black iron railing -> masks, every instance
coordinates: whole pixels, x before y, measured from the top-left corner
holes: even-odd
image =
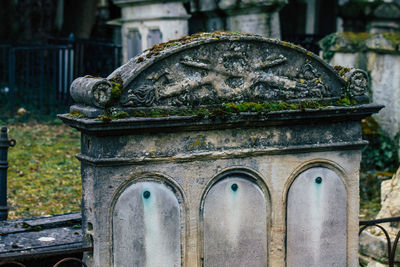
[[[7,129],[4,125],[2,128],[1,126],[0,143],[0,221],[7,220],[8,215],[7,196],[7,175],[8,163],[7,156],[9,147],[15,146],[16,141],[13,139],[8,140]]]
[[[388,263],[389,267],[394,267],[395,265],[395,255],[399,240],[400,236],[400,230],[397,234],[393,242],[393,244],[389,234],[386,229],[382,226],[379,224],[386,223],[400,222],[400,217],[391,217],[393,218],[388,218],[380,219],[365,221],[360,221],[359,225],[360,225],[359,235],[361,235],[364,230],[370,227],[377,227],[383,232],[386,239],[387,245],[387,249]],[[360,266],[364,266],[364,265],[360,263]]]
[[[83,247],[85,248],[81,248],[79,252],[81,253],[79,257],[80,258],[74,257],[66,257],[64,258],[61,256],[57,259],[55,264],[46,265],[46,266],[42,266],[40,267],[44,267],[48,266],[51,267],[68,267],[77,266],[87,267],[87,265],[82,261],[82,253],[84,252],[92,252],[94,248],[90,247]],[[26,262],[22,262],[18,260],[0,260],[0,267],[29,267],[30,265],[29,260],[26,264]],[[35,266],[38,264],[34,264]]]
[[[0,44],[0,120],[12,118],[16,115],[29,115],[36,119],[51,117],[58,113],[64,113],[72,103],[69,92],[70,85],[75,78],[86,75],[106,77],[121,64],[122,46],[108,43],[85,40],[63,39],[52,39],[50,45],[22,45]]]
[[[73,51],[73,62],[74,60],[73,69],[74,77],[78,77],[86,75],[90,75],[102,77],[106,77],[114,70],[121,65],[122,53],[122,46],[116,44],[100,41],[96,41],[84,39],[75,39],[72,33],[69,38],[53,38],[49,40],[50,44],[67,46],[71,47]]]

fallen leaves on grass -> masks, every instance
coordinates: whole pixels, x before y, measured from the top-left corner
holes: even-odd
[[[79,211],[81,207],[81,192],[80,165],[78,160],[73,156],[80,152],[80,141],[79,134],[76,130],[61,124],[62,125],[31,123],[19,123],[7,125],[9,129],[9,138],[13,138],[17,141],[17,145],[9,149],[8,158],[9,163],[8,178],[8,205],[12,207],[9,213],[9,219]]]

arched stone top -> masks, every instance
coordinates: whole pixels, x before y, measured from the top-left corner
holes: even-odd
[[[351,70],[341,71],[342,77],[330,66],[315,55],[302,48],[289,43],[248,34],[220,32],[198,34],[157,45],[131,60],[117,69],[105,79],[88,76],[76,79],[71,86],[71,95],[77,104],[90,106],[102,109],[112,107],[123,109],[134,109],[182,107],[193,108],[225,103],[258,102],[298,102],[306,100],[336,100],[348,92],[358,100],[366,101],[368,86],[367,74],[360,70]]]

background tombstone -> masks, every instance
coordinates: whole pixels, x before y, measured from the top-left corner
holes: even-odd
[[[126,62],[132,57],[137,55],[146,49],[151,47],[155,44],[160,42],[178,38],[188,34],[188,19],[191,17],[187,13],[183,5],[184,0],[113,0],[114,4],[121,7],[121,29],[123,48],[123,61]],[[138,32],[134,37],[132,42],[132,32]],[[140,43],[136,43],[139,39]]]
[[[379,110],[381,106],[364,103],[368,101],[367,74],[356,69],[348,72],[350,82],[346,83],[332,68],[310,52],[291,44],[248,34],[233,34],[221,32],[199,34],[163,44],[134,58],[105,78],[84,77],[76,79],[71,86],[71,95],[76,103],[69,114],[59,115],[63,121],[82,132],[82,151],[78,156],[82,164],[83,202],[83,226],[87,243],[94,246],[93,254],[87,254],[86,261],[89,266],[119,266],[115,258],[122,251],[128,263],[139,258],[140,264],[152,262],[151,255],[157,251],[164,255],[164,249],[150,244],[170,244],[171,250],[163,261],[169,262],[168,266],[221,266],[224,262],[241,266],[285,266],[287,260],[293,259],[292,241],[302,240],[293,228],[293,209],[306,209],[307,199],[293,206],[293,199],[302,199],[298,189],[305,188],[311,193],[315,186],[306,174],[317,171],[322,179],[323,194],[337,200],[321,202],[324,207],[335,207],[325,219],[303,216],[297,227],[307,227],[301,224],[322,222],[322,230],[326,235],[315,236],[312,241],[322,243],[333,240],[332,246],[344,246],[345,250],[324,252],[327,258],[338,255],[347,266],[356,266],[358,261],[358,176],[362,145],[366,144],[361,138],[361,119]],[[332,238],[331,220],[333,216],[340,216],[340,238]],[[147,229],[156,229],[160,224],[167,225],[169,230],[156,235]],[[155,196],[160,202],[153,202],[153,209],[146,209],[147,197]],[[308,252],[321,254],[320,247],[310,246]],[[300,261],[309,254],[296,254]]]

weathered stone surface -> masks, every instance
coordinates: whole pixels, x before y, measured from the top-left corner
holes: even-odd
[[[345,186],[340,177],[333,171],[327,168],[316,167],[318,168],[311,168],[302,173],[295,179],[290,188],[287,201],[287,266],[291,267],[300,266],[310,266],[314,267],[325,266],[347,266],[346,260],[347,218],[347,194]]]
[[[197,12],[202,12],[213,11],[218,8],[217,4],[217,1],[215,0],[190,0],[190,5],[191,11],[192,13]]]
[[[384,104],[385,108],[378,114],[374,115],[375,118],[384,131],[388,133],[393,139],[400,130],[400,94],[398,88],[400,81],[400,57],[398,37],[400,33],[381,33],[377,34],[359,33],[348,34],[342,33],[337,33],[325,39],[336,40],[333,42],[325,42],[332,44],[328,47],[325,47],[325,52],[333,52],[333,57],[328,61],[333,65],[339,65],[354,68],[359,68],[370,73],[371,82],[371,96],[373,103],[380,104]],[[341,40],[345,40],[343,44]]]
[[[111,100],[111,96],[112,86],[110,82],[106,79],[86,76],[88,77],[82,77],[74,80],[70,87],[71,97],[78,103],[84,103],[90,106],[96,106],[94,107],[104,108],[107,103]]]
[[[243,177],[236,175],[231,175],[220,181],[211,187],[205,198],[203,211],[204,225],[204,252],[203,257],[205,266],[225,267],[236,266],[249,266],[260,267],[268,265],[267,234],[267,220],[269,220],[267,209],[266,197],[260,188],[254,183]]]
[[[361,158],[359,150],[348,150],[344,152],[340,150],[334,151],[308,152],[293,154],[267,155],[236,155],[221,157],[204,156],[200,159],[183,161],[179,159],[159,160],[137,164],[95,164],[83,162],[83,185],[86,189],[84,199],[85,221],[93,224],[94,232],[90,231],[93,235],[95,245],[92,266],[110,266],[110,242],[112,235],[110,220],[105,211],[109,210],[111,203],[115,201],[114,194],[124,183],[135,180],[139,181],[152,175],[153,179],[170,180],[177,184],[185,194],[186,199],[182,204],[187,211],[181,234],[186,237],[181,239],[182,247],[187,253],[183,260],[184,266],[201,266],[200,255],[201,250],[197,244],[202,243],[201,235],[203,231],[199,209],[202,197],[213,177],[217,176],[225,171],[243,169],[262,174],[259,180],[268,185],[268,190],[271,194],[271,210],[270,227],[268,231],[268,266],[285,266],[286,206],[285,190],[287,179],[301,167],[310,166],[303,162],[314,162],[314,164],[330,164],[327,162],[333,162],[345,170],[348,193],[348,237],[346,241],[348,266],[357,266],[358,237],[358,163]],[[84,228],[88,229],[87,223]]]
[[[368,24],[368,29],[371,33],[390,32],[395,32],[399,31],[400,27],[400,8],[399,4],[392,1],[388,2],[385,1],[380,3],[377,1],[379,3],[377,7],[373,10],[372,15],[372,20]]]
[[[330,98],[340,95],[341,84],[336,80],[332,74],[320,69],[322,64],[307,62],[307,54],[297,58],[289,49],[279,49],[279,44],[264,42],[256,39],[252,41],[250,36],[250,41],[222,40],[204,45],[199,49],[192,48],[181,52],[179,57],[169,57],[147,69],[133,80],[126,86],[120,102],[122,106],[138,107],[155,106],[194,106],[223,103],[228,100],[233,102],[240,101],[250,101],[259,100],[263,101],[294,100],[304,98]],[[124,72],[122,66],[120,75],[124,78]],[[244,52],[252,50],[251,54]],[[328,84],[334,84],[330,88]]]
[[[378,236],[377,233],[382,231],[375,227],[369,228],[370,230],[364,230],[360,236],[359,249],[359,253],[364,256],[370,258],[371,263],[372,267],[375,261],[386,263],[388,263],[387,244],[387,240],[383,234]],[[396,262],[400,262],[400,255],[396,252],[395,259]],[[383,224],[379,224],[387,230],[387,226]],[[371,232],[371,230],[376,230],[374,235]],[[390,245],[393,245],[392,241]],[[391,239],[394,241],[394,238]],[[386,266],[388,265],[383,265]]]
[[[122,95],[113,107],[123,110],[130,108],[134,109],[184,107],[191,108],[233,102],[253,101],[251,102],[275,101],[330,100],[339,98],[344,95],[343,87],[351,90],[357,96],[366,96],[367,90],[367,78],[365,74],[361,80],[357,78],[355,82],[361,81],[359,86],[347,88],[344,80],[340,78],[334,70],[313,54],[303,49],[287,43],[255,36],[250,36],[225,33],[221,34],[206,34],[179,40],[174,43],[164,44],[157,46],[156,52],[148,51],[130,61],[116,70],[109,76],[108,81],[121,76],[123,83]],[[86,98],[95,88],[72,87],[74,99],[78,104],[89,105],[99,102],[102,95],[94,99]],[[75,106],[74,110],[79,110],[79,106]],[[360,71],[355,77],[360,77]],[[82,108],[83,114],[86,109]],[[83,80],[89,78],[79,78]]]
[[[72,213],[68,214],[31,218],[20,219],[0,222],[0,261],[5,260],[36,258],[42,256],[51,254],[54,255],[64,255],[75,252],[83,251],[83,238],[81,226],[81,213]]]
[[[395,44],[386,38],[385,38],[383,34],[377,34],[372,36],[366,40],[365,44],[368,49],[374,50],[395,51],[397,50],[396,44]]]
[[[367,54],[368,62],[368,71],[370,71],[373,102],[379,104],[384,104],[385,108],[378,114],[374,115],[380,126],[393,138],[397,135],[400,130],[400,92],[397,87],[400,83],[400,54],[380,54],[371,52]]]
[[[82,147],[81,153],[87,157],[96,158],[100,151],[104,158],[136,158],[141,159],[162,158],[187,155],[192,155],[203,152],[225,152],[238,150],[245,151],[245,150],[254,151],[275,148],[283,151],[289,149],[301,148],[305,149],[308,145],[310,149],[318,149],[324,146],[358,144],[363,146],[364,142],[360,139],[361,129],[355,122],[348,122],[326,123],[320,121],[311,127],[303,125],[285,126],[255,127],[255,128],[220,130],[222,129],[209,129],[207,132],[195,130],[187,130],[183,132],[172,132],[160,134],[155,133],[149,141],[148,134],[139,135],[133,140],[128,136],[82,136],[82,144],[88,144]],[[114,154],[117,148],[119,154]],[[315,146],[316,142],[320,145]]]
[[[165,185],[151,181],[144,181],[128,186],[118,198],[113,211],[113,252],[114,266],[141,266],[145,267],[162,266],[176,267],[181,266],[180,217],[180,209],[178,200],[172,191]]]
[[[247,0],[239,1],[225,0],[221,1],[211,0],[190,0],[191,13],[200,12],[203,16],[203,20],[205,21],[206,31],[213,31],[226,29],[233,32],[244,32],[261,35],[261,36],[280,39],[280,32],[279,9],[287,3],[283,0],[277,0],[273,1],[267,0]]]
[[[188,20],[190,16],[187,12],[183,4],[187,0],[113,0],[113,2],[121,8],[121,20],[120,18],[123,52],[122,50],[124,62],[127,62],[132,56],[136,56],[138,51],[140,53],[144,50],[158,43],[157,40],[164,41],[175,39],[188,34]],[[131,36],[138,42],[132,42]],[[136,35],[132,36],[133,31]]]
[[[367,31],[371,33],[377,33],[398,32],[400,19],[400,10],[399,1],[388,1],[339,1],[339,15],[344,21],[344,28],[343,32],[356,32]]]
[[[258,8],[263,7],[267,7],[278,6],[284,4],[285,2],[281,0],[275,1],[277,0],[238,0],[240,1],[234,0],[219,0],[218,3],[219,8],[226,10],[227,9],[237,9],[241,8],[258,7]]]
[[[83,227],[85,235],[85,244],[94,246],[93,254],[87,254],[86,261],[89,266],[103,267],[115,264],[113,252],[119,251],[123,258],[132,255],[142,263],[150,258],[136,248],[144,248],[145,240],[152,237],[164,244],[179,240],[179,248],[168,254],[174,259],[170,265],[179,264],[192,267],[207,266],[286,266],[286,229],[299,219],[295,217],[286,222],[288,203],[298,203],[292,199],[296,180],[287,195],[294,178],[310,171],[323,169],[322,175],[330,189],[326,193],[327,201],[321,201],[330,222],[338,222],[340,232],[334,224],[321,240],[334,240],[330,243],[322,242],[323,251],[316,245],[307,252],[337,255],[340,266],[358,266],[358,178],[362,144],[360,120],[382,108],[376,105],[326,106],[293,110],[253,111],[224,113],[224,116],[178,116],[169,114],[165,117],[153,117],[144,112],[159,109],[169,110],[222,107],[224,103],[246,104],[242,102],[338,100],[345,93],[363,94],[366,82],[363,72],[349,71],[344,78],[353,81],[353,88],[331,68],[314,55],[293,45],[250,35],[220,33],[197,35],[157,46],[117,69],[107,78],[123,85],[122,94],[107,111],[127,111],[132,117],[100,121],[90,118],[73,118],[73,114],[60,116],[64,121],[82,132],[82,152],[78,157],[82,163],[83,209]],[[159,188],[165,198],[155,204],[169,229],[156,237],[146,231],[147,225],[141,217],[143,184],[168,185],[169,190]],[[73,108],[78,111],[88,107],[89,103],[79,103]],[[119,240],[133,240],[118,248]],[[138,111],[143,111],[146,117],[133,117]],[[237,184],[236,193],[231,192],[233,184]],[[233,196],[241,196],[237,204]],[[303,239],[294,237],[295,243]],[[338,180],[342,182],[342,187],[337,186]],[[327,256],[328,263],[333,259]]]
[[[381,203],[382,207],[380,211],[377,216],[377,218],[387,218],[400,216],[400,185],[399,181],[400,179],[398,173],[400,172],[398,171],[391,180],[387,180],[382,182],[381,187]]]
[[[383,181],[381,184],[381,204],[382,206],[376,218],[377,219],[396,217],[400,216],[400,168],[390,180]],[[370,227],[364,231],[360,237],[360,253],[375,260],[388,263],[387,246],[387,241],[383,232],[377,227]],[[398,221],[391,223],[382,223],[378,225],[382,226],[387,231],[391,239],[392,243],[400,230]],[[400,262],[400,256],[397,252],[395,258],[396,262]]]
[[[347,83],[347,87],[346,89],[350,91],[354,98],[360,101],[368,101],[369,97],[367,96],[370,94],[369,89],[369,81],[368,74],[364,71],[360,69],[351,69],[343,75],[343,77]]]
[[[395,175],[389,180],[383,181],[381,185],[381,203],[382,207],[377,216],[377,219],[384,218],[396,217],[400,216],[400,169],[398,169]],[[382,225],[389,233],[394,238],[400,230],[400,227],[399,223],[387,223]],[[375,229],[374,233],[377,234],[379,231]],[[379,234],[382,235],[382,233]]]
[[[324,53],[325,52],[330,51],[334,52],[351,53],[371,51],[376,51],[390,53],[398,53],[399,47],[398,48],[399,40],[398,42],[399,33],[395,32],[373,33],[369,33],[363,32],[359,33],[347,32],[342,33],[338,32],[337,33],[333,33],[323,38],[319,43]]]
[[[277,1],[265,0],[223,0],[218,2],[218,7],[222,10],[227,13],[226,24],[228,30],[235,32],[247,32],[267,37],[280,39],[280,33],[279,10],[286,2],[281,0]]]

